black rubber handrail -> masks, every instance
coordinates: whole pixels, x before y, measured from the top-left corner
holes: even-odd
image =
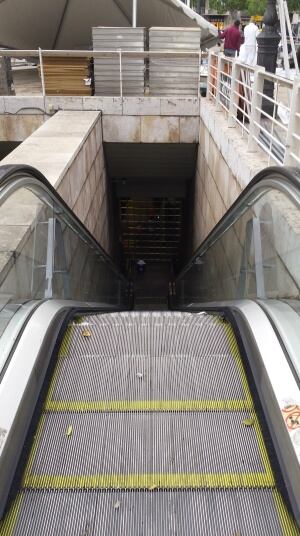
[[[33,179],[33,182],[40,183],[45,187],[52,199],[62,206],[66,214],[70,216],[75,222],[77,224],[81,231],[101,254],[101,255],[112,270],[124,283],[129,284],[129,282],[125,276],[120,271],[112,259],[102,247],[81,221],[70,208],[41,172],[35,168],[27,165],[4,165],[0,167],[0,191],[11,182],[18,179],[26,177]]]
[[[262,170],[253,178],[224,215],[192,255],[190,259],[175,279],[176,284],[187,272],[193,265],[195,260],[205,252],[211,245],[212,239],[214,243],[218,238],[218,233],[223,234],[224,232],[224,222],[229,219],[230,215],[234,213],[237,207],[242,204],[244,199],[246,199],[253,189],[262,182],[282,179],[282,183],[289,184],[299,191],[300,196],[300,172],[299,168],[287,167],[272,166]]]

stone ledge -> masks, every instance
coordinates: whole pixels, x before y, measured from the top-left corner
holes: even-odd
[[[50,114],[60,110],[85,111],[101,111],[103,115],[119,115],[140,116],[144,115],[165,116],[199,116],[200,110],[200,99],[196,97],[157,97],[153,96],[137,97],[104,97],[50,96],[45,97],[39,96],[0,96],[0,114],[7,113],[25,115],[33,115],[45,113]]]
[[[9,164],[27,164],[37,168],[43,173],[52,185],[56,187],[76,157],[97,121],[100,116],[98,112],[75,112],[61,111],[47,121],[18,147],[5,158],[1,162],[2,165]]]

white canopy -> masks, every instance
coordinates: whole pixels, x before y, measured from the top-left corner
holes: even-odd
[[[0,46],[22,49],[40,48],[47,49],[87,49],[92,47],[91,28],[95,26],[132,26],[132,18],[133,0],[0,0]],[[181,0],[137,0],[137,26],[144,27],[158,26],[169,27],[201,27],[201,47],[208,47],[216,42],[217,30],[214,26],[185,5]]]

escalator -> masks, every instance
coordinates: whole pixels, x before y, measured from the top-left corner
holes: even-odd
[[[1,267],[0,278],[2,334],[0,344],[0,535],[11,535],[201,535],[299,535],[300,489],[299,469],[300,449],[299,330],[298,281],[300,182],[297,172],[272,167],[257,176],[197,251],[189,263],[170,286],[169,310],[133,310],[132,286],[40,174],[29,167],[3,169],[0,179],[0,209]],[[12,206],[20,206],[18,230],[8,220]]]

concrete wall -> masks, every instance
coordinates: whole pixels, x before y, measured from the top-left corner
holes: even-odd
[[[76,112],[60,111],[45,123],[30,136],[15,150],[2,160],[1,164],[28,164],[41,171],[70,207],[105,249],[108,253],[111,249],[108,221],[107,192],[107,182],[102,141],[101,115],[97,112]]]
[[[126,97],[122,99],[118,97],[48,97],[44,98],[39,96],[10,97],[0,96],[0,140],[5,141],[23,141],[54,114],[57,110],[72,111],[101,111],[104,117],[107,141],[175,143],[193,143],[198,140],[199,132],[199,99],[195,97],[188,98],[180,97]]]
[[[254,153],[248,152],[246,139],[242,137],[241,129],[237,128],[229,128],[224,112],[217,112],[214,105],[207,99],[201,99],[200,110],[199,145],[195,182],[194,227],[194,250],[201,243],[229,208],[257,172],[268,166],[267,157],[260,149]]]

